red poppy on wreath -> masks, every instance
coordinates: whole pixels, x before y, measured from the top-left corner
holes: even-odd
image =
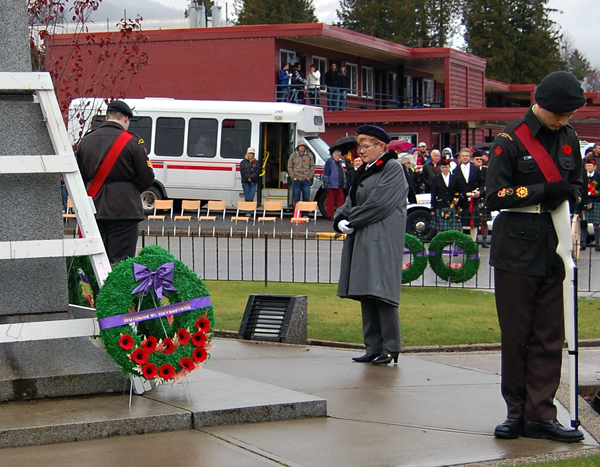
[[[161,378],[165,379],[166,380],[173,378],[173,377],[175,373],[173,365],[172,365],[168,363],[161,365],[158,372]]]
[[[142,372],[145,378],[148,379],[154,378],[157,374],[158,373],[158,369],[156,365],[152,363],[146,363],[142,368]]]
[[[195,333],[194,333],[191,338],[193,343],[196,347],[200,347],[204,345],[205,344],[207,340],[207,336],[203,332],[199,331]]]
[[[180,343],[180,344],[184,346],[188,344],[190,338],[190,334],[189,333],[186,329],[182,328],[177,331],[177,336]]]
[[[153,353],[156,349],[157,345],[157,340],[154,336],[150,336],[144,340],[141,345],[142,348],[149,354]]]
[[[165,355],[169,355],[173,353],[175,349],[175,345],[170,337],[166,337],[168,338],[163,339],[162,344],[163,350],[165,354]]]
[[[499,146],[497,146],[494,151],[494,153],[496,156],[500,156],[501,155],[503,151],[501,147]]]
[[[126,335],[122,335],[119,341],[119,345],[124,349],[126,350],[130,350],[133,346],[134,345],[134,341],[132,337],[128,334],[124,334]]]
[[[194,361],[190,358],[189,357],[185,357],[181,359],[179,363],[180,363],[181,367],[190,372],[194,370],[195,369],[195,365]]]
[[[563,145],[562,149],[564,153],[564,154],[569,155],[572,153],[572,149],[569,145],[565,144],[566,145]]]
[[[147,362],[148,360],[148,353],[143,349],[138,348],[136,349],[135,349],[131,356],[131,359],[135,362],[139,364],[143,364]]]
[[[210,322],[208,318],[206,318],[206,314],[196,321],[196,326],[198,330],[204,332],[208,332],[210,328]]]
[[[199,347],[193,350],[192,356],[195,362],[202,362],[206,360],[208,355],[207,351],[203,348]]]

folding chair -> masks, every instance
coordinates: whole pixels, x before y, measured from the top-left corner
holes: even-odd
[[[213,237],[215,236],[216,224],[217,218],[221,217],[224,224],[226,212],[226,201],[222,200],[212,200],[207,202],[207,211],[206,215],[199,216],[199,235],[203,234],[202,233],[202,221],[213,221]],[[214,214],[215,212],[219,212],[223,214],[219,216]]]
[[[63,219],[66,225],[68,223],[68,219],[76,219],[76,215],[74,212],[74,210],[72,202],[70,198],[67,198],[67,206],[66,210],[62,215]]]
[[[308,214],[313,213],[313,222],[316,227],[317,213],[317,201],[300,201],[296,203],[295,211],[299,211],[302,213],[306,213]],[[306,223],[306,238],[308,238],[309,225],[311,218],[306,216],[301,216],[297,217],[292,217],[291,221],[292,225],[291,233],[290,237],[293,238],[293,224],[299,225],[299,223]]]
[[[178,220],[188,220],[188,237],[191,233],[191,220],[194,216],[191,214],[186,214],[186,212],[196,212],[196,218],[198,221],[198,230],[199,228],[199,221],[201,205],[201,200],[182,200],[181,207],[181,214],[174,216],[174,236],[176,233],[176,226]]]
[[[263,215],[257,218],[258,224],[258,236],[260,236],[260,223],[273,222],[273,237],[275,237],[276,231],[276,222],[279,217],[281,223],[283,220],[283,201],[282,200],[278,201],[266,201],[263,207]],[[267,213],[275,213],[278,212],[280,216],[270,215],[272,216],[267,216]]]
[[[157,215],[157,211],[170,211],[168,216],[172,221],[173,217],[173,200],[171,199],[160,200],[156,199],[154,205],[154,213],[148,216],[148,233],[150,233],[150,220],[162,220],[162,235],[164,235],[165,220],[167,216],[166,214]]]
[[[254,226],[256,219],[256,214],[257,202],[253,201],[238,201],[236,215],[231,218],[230,236],[233,236],[233,223],[234,221],[237,229],[237,222],[242,221],[246,223],[246,229],[245,234],[247,238],[248,234],[248,226],[251,219]],[[245,213],[250,212],[253,214],[250,216],[244,215],[240,216],[240,211]]]

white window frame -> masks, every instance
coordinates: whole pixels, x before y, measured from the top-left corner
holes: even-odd
[[[388,70],[387,77],[387,84],[386,82],[387,87],[388,101],[392,101],[395,106],[398,101],[398,77],[397,72],[389,72]],[[391,80],[391,86],[389,85]]]
[[[280,49],[279,52],[280,63],[279,66],[280,70],[283,67],[284,63],[289,62],[291,67],[292,66],[296,63],[297,57],[297,53],[294,51],[289,50],[285,49]],[[286,59],[282,61],[282,54],[286,54]]]
[[[374,71],[372,67],[368,67],[362,66],[362,97],[365,97],[369,99],[374,99]]]
[[[320,71],[321,77],[321,86],[320,91],[324,93],[324,87],[323,89],[324,81],[324,76],[327,71],[328,71],[327,66],[327,59],[323,57],[315,56],[313,56],[312,64],[313,63],[314,63],[319,71]]]
[[[349,89],[348,95],[353,96],[358,96],[358,65],[349,63],[346,63],[346,71],[349,81],[350,91]]]
[[[434,90],[435,86],[434,81],[433,79],[424,79],[423,82],[423,88],[424,86],[423,95],[423,101],[429,104],[434,101]]]

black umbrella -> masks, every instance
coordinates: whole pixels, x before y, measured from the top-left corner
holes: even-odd
[[[335,150],[340,150],[341,153],[344,154],[356,148],[357,137],[353,135],[347,136],[341,138],[337,140],[330,146],[329,150],[330,154]]]

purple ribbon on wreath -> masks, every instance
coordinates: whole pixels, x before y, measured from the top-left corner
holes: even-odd
[[[153,288],[159,301],[162,298],[164,290],[176,291],[177,289],[172,283],[174,276],[174,262],[166,262],[155,270],[157,271],[151,271],[145,266],[137,263],[133,263],[133,269],[134,279],[137,281],[142,281],[130,294],[135,294],[143,291],[147,294],[149,294]]]

